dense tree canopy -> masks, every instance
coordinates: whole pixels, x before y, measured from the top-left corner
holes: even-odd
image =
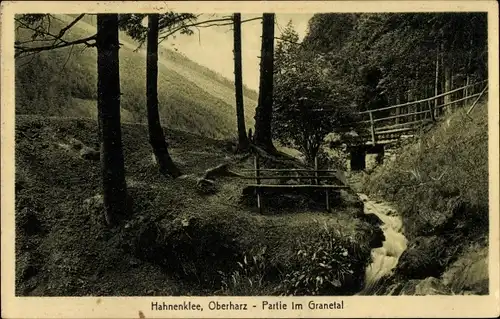
[[[364,14],[317,14],[309,21],[309,32],[303,42],[309,49],[326,56],[345,81],[355,83],[359,90],[354,91],[352,97],[359,105],[360,109],[367,109],[379,107],[384,103],[382,95],[393,104],[401,95],[408,100],[408,91],[412,92],[410,98],[417,96],[428,96],[433,89],[436,75],[436,60],[439,65],[439,92],[444,89],[443,84],[447,81],[459,84],[474,80],[487,78],[487,17],[485,13],[391,13],[377,14],[368,13]],[[379,101],[371,104],[374,99]]]
[[[381,14],[365,13],[317,14],[309,21],[309,29],[302,43],[290,22],[279,39],[275,54],[275,82],[273,125],[273,136],[284,144],[297,147],[311,160],[316,154],[319,146],[326,135],[354,118],[355,111],[371,110],[428,97],[487,78],[487,38],[486,13],[385,13]],[[329,109],[329,113],[313,112],[314,109]]]
[[[275,62],[273,126],[273,136],[283,144],[297,148],[302,151],[308,161],[312,162],[317,154],[325,136],[349,118],[352,114],[353,108],[347,92],[351,89],[347,83],[339,81],[335,71],[325,58],[297,43],[298,35],[294,30],[292,24],[289,23],[279,40],[275,54]],[[331,112],[316,112],[320,109],[327,109]]]

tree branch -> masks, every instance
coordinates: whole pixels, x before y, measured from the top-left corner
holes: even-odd
[[[228,18],[224,18],[220,19],[217,19],[207,20],[199,22],[195,22],[190,24],[186,24],[169,31],[167,34],[164,34],[159,37],[160,42],[179,31],[190,28],[191,27],[198,27],[202,25],[203,24],[214,22],[232,21],[232,19]]]
[[[36,47],[24,47],[19,45],[15,45],[15,49],[16,51],[15,56],[16,58],[26,53],[33,52],[39,52],[57,49],[74,45],[79,44],[84,44],[89,47],[94,47],[96,42],[92,43],[88,41],[96,40],[98,34],[85,38],[69,42],[65,41],[57,45],[51,45]]]
[[[55,39],[54,40],[52,44],[52,46],[56,44],[58,40],[62,42],[67,42],[67,41],[51,33],[50,32],[50,16],[51,15],[47,16],[49,23],[47,30],[39,31],[41,30],[38,29],[42,27],[40,25],[35,28],[29,25],[18,19],[14,20],[19,23],[22,27],[26,29],[34,32],[35,34],[40,33],[45,36],[49,36]],[[32,39],[31,42],[40,41],[40,42],[49,41],[46,37],[42,39]],[[23,43],[27,43],[31,41],[27,41]]]
[[[223,26],[232,25],[233,21],[232,17],[226,17],[228,18],[223,18],[207,20],[184,25],[169,31],[168,33],[164,34],[159,37],[160,42],[161,42],[170,36],[184,29],[189,29],[187,28],[194,27],[203,28],[217,26]],[[240,21],[243,23],[262,19],[262,17],[255,17],[257,18],[252,18]]]
[[[20,42],[14,43],[18,46],[15,46],[16,50],[20,50],[16,53],[15,58],[27,52],[38,52],[48,50],[52,48],[58,48],[72,45],[82,43],[84,43],[88,46],[92,46],[95,44],[88,43],[89,40],[95,39],[95,36],[84,39],[83,38],[81,43],[80,40],[68,42],[62,38],[66,32],[85,16],[85,14],[81,14],[70,23],[59,31],[57,35],[50,33],[51,25],[51,21],[52,15],[48,14],[47,13],[46,17],[48,21],[48,25],[45,31],[41,24],[34,28],[20,19],[15,19],[22,27],[31,31],[35,32],[35,36],[38,33],[45,37],[49,36],[54,39],[54,40],[50,46],[46,46],[38,47],[39,49],[35,47],[23,47],[19,44],[23,44],[31,42],[44,42],[49,40],[47,39],[38,39],[34,38],[30,41]],[[65,45],[58,44],[58,41],[62,42]]]
[[[85,14],[80,14],[78,17],[65,27],[62,29],[60,31],[57,37],[60,39],[65,33],[66,32],[85,16]]]

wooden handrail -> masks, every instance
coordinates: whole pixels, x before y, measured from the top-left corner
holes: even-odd
[[[287,185],[267,184],[250,184],[246,186],[258,188],[313,188],[317,189],[321,188],[334,189],[348,189],[349,187],[350,186],[338,185],[312,185],[308,184],[300,185]]]
[[[412,131],[418,129],[418,127],[414,127],[410,128],[403,128],[390,130],[384,131],[379,131],[374,134],[378,135],[393,134],[403,132]]]
[[[283,179],[339,179],[335,176],[323,176],[319,175],[309,176],[299,176],[289,175],[287,176],[260,176],[259,179],[260,180]],[[253,176],[230,176],[230,177],[242,179],[257,179]]]
[[[359,112],[355,114],[361,115],[378,112],[380,111],[389,110],[400,107],[409,106],[425,102],[432,101],[437,99],[459,91],[471,87],[487,82],[489,80],[484,80],[478,82],[461,87],[453,90],[436,95],[432,97],[427,98],[420,100],[408,102],[402,104],[398,104],[382,108],[381,108]],[[335,109],[330,109],[313,109],[309,111],[316,112],[328,112],[335,111]],[[361,123],[367,121],[359,121],[353,123]]]
[[[339,171],[335,170],[324,170],[318,169],[320,170],[308,169],[271,169],[259,168],[259,171],[262,172],[266,171],[273,172],[316,172],[314,171],[321,172],[326,172],[335,173]],[[252,172],[256,170],[254,169],[242,169],[239,171],[248,172]]]
[[[482,83],[486,82],[488,80],[483,80],[485,81],[482,81],[467,85],[438,95],[428,98],[416,101],[406,102],[406,103],[389,106],[387,107],[370,110],[360,112],[356,113],[360,115],[366,114],[373,113],[381,111],[393,109],[399,107],[408,106],[418,104],[424,102],[431,101],[441,97],[447,96],[448,95],[465,89],[469,87],[475,86]]]
[[[431,111],[428,109],[426,110],[416,112],[403,114],[381,118],[374,120],[374,122],[380,122],[385,120],[392,119],[408,117],[423,114],[428,113]]]
[[[254,169],[247,169],[244,171],[250,171],[254,172],[254,176],[246,176],[236,175],[231,177],[243,179],[255,179],[256,184],[246,185],[250,187],[255,187],[255,191],[257,199],[257,206],[260,213],[262,212],[261,189],[270,188],[305,188],[324,189],[325,193],[326,206],[326,210],[330,212],[329,192],[335,189],[340,189],[349,188],[348,186],[340,185],[320,185],[319,182],[321,179],[325,180],[340,180],[335,176],[320,176],[318,172],[338,172],[331,170],[318,170],[318,157],[314,158],[315,166],[315,170],[305,169],[261,169],[259,163],[259,158],[258,154],[255,154],[254,159]],[[310,179],[315,181],[314,185],[300,185],[278,184],[262,184],[260,180],[269,180],[272,179]],[[294,175],[288,176],[262,176],[261,171],[275,171],[290,173],[299,171],[306,172],[313,172],[315,175],[299,176]]]
[[[437,106],[436,109],[439,109],[452,104],[462,101],[470,99],[475,97],[481,95],[481,93],[477,93],[457,100],[456,100],[443,104]]]
[[[397,115],[374,119],[373,122],[379,122],[391,119],[401,118],[408,117],[421,114],[429,113],[431,111],[428,109],[426,110],[417,112],[401,114]],[[465,97],[443,104],[441,104],[432,108],[435,110],[439,109],[452,104],[470,99],[478,96],[482,94],[481,93],[478,93]],[[358,124],[367,124],[371,122],[370,120],[363,120],[365,121],[361,121],[350,123],[349,124],[349,125]],[[405,124],[407,123],[402,123]]]
[[[409,125],[413,125],[421,123],[428,123],[432,122],[432,120],[427,118],[428,119],[425,119],[414,121],[403,123],[396,124],[392,125],[388,125],[380,127],[375,128],[375,132],[386,129],[390,129],[394,128],[403,127]]]
[[[393,134],[412,131],[419,129],[419,127],[414,127],[412,128],[405,128],[389,130],[385,131],[381,131],[375,132],[375,135],[379,136],[382,135]],[[359,137],[362,139],[367,139],[371,141],[371,135],[369,134],[361,134]]]
[[[407,117],[430,112],[430,110],[426,110],[417,112],[402,114],[391,116],[387,116],[389,117],[375,119],[372,121],[376,122],[374,123],[387,120],[392,119]],[[371,122],[370,120],[365,120],[367,121],[361,121],[350,123],[349,124],[349,125],[362,124],[367,124]]]

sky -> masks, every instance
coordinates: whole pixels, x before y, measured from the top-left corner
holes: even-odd
[[[211,69],[232,80],[234,79],[233,44],[233,39],[232,26],[218,26],[214,27],[194,29],[195,33],[191,36],[185,35],[177,35],[175,39],[169,39],[161,44],[169,48],[175,48],[190,59],[202,65]],[[257,91],[259,80],[259,60],[261,44],[261,37],[262,27],[261,20],[255,20],[242,24],[242,63],[243,81],[246,86]],[[275,36],[279,37],[290,19],[299,35],[299,41],[306,35],[309,20],[314,14],[276,14],[275,31]],[[242,21],[260,16],[257,14],[242,14]],[[229,16],[230,14],[221,14],[216,16]],[[200,17],[197,21],[201,21],[205,17]],[[207,20],[214,15],[207,16]]]

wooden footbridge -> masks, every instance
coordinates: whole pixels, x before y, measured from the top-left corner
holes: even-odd
[[[488,81],[478,82],[427,98],[377,109],[358,112],[356,121],[345,124],[336,131],[341,133],[342,138],[336,142],[331,143],[331,147],[345,144],[350,155],[351,170],[364,170],[366,166],[365,154],[377,154],[377,162],[382,162],[385,148],[397,143],[405,138],[411,138],[418,134],[420,130],[447,116],[453,110],[470,105],[467,114],[472,110],[488,90]],[[318,112],[329,112],[329,110],[314,110]]]
[[[357,114],[358,121],[348,123],[340,128],[340,131],[349,131],[354,133],[352,135],[346,134],[342,142],[351,146],[366,145],[373,146],[394,143],[403,138],[412,136],[425,125],[432,123],[444,117],[452,110],[468,105],[470,100],[475,99],[467,112],[471,111],[488,90],[488,82],[486,80],[465,86],[431,97],[419,100],[361,112]],[[314,110],[318,112],[327,112],[330,110]]]

